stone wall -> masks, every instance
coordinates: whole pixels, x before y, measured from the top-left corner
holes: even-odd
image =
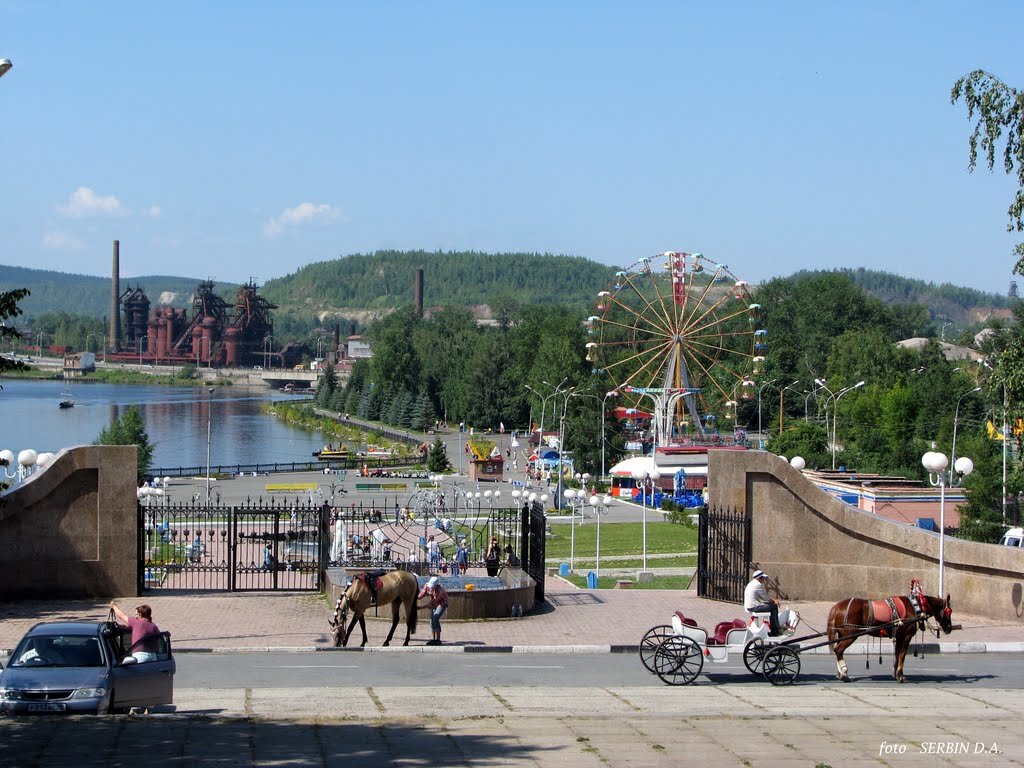
[[[135,446],[85,446],[63,449],[48,466],[8,491],[0,500],[0,599],[46,598],[102,598],[138,595],[138,560],[136,474],[137,452]]]
[[[839,600],[850,596],[877,597],[908,593],[911,578],[918,578],[927,594],[938,593],[939,534],[896,523],[848,506],[827,494],[778,456],[762,451],[735,452],[725,451],[709,453],[710,504],[752,513],[752,569],[764,569],[784,600]],[[1024,550],[944,537],[944,586],[956,610],[1024,624],[1022,589],[1024,582]]]

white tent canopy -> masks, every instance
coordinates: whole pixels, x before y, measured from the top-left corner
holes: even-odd
[[[618,477],[632,477],[635,472],[644,472],[651,473],[657,468],[653,457],[647,456],[642,456],[638,457],[631,457],[624,460],[613,466],[610,471],[610,475]]]

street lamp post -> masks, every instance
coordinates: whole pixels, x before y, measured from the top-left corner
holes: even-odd
[[[955,468],[956,462],[956,455],[955,455],[959,408],[963,398],[971,394],[981,391],[981,386],[975,387],[959,396],[956,405],[953,425],[953,429],[951,447],[950,460]]]
[[[963,477],[972,473],[974,468],[973,461],[967,457],[961,457],[955,462],[953,469],[947,470],[948,458],[942,453],[929,451],[922,456],[922,464],[929,473],[929,483],[940,488],[940,510],[938,567],[939,596],[945,595],[944,586],[944,544],[945,532],[944,511],[945,487],[956,487],[961,483]]]
[[[619,392],[616,390],[612,390],[605,395],[602,401],[602,409],[601,414],[602,418],[601,437],[601,475],[602,481],[606,476],[606,441],[605,436],[606,414],[606,402],[609,397],[618,396]]]
[[[825,387],[824,384],[820,384],[813,389],[804,391],[805,399],[805,423],[809,423],[809,408],[808,404],[809,398]],[[819,382],[816,378],[815,383]]]
[[[600,575],[600,541],[601,519],[602,515],[607,514],[608,508],[613,498],[609,495],[599,496],[595,494],[591,496],[589,501],[594,510],[596,522],[595,576],[599,579]]]
[[[642,470],[634,470],[633,477],[641,489],[642,507],[642,569],[645,574],[647,571],[647,538],[646,534],[647,518],[646,494],[649,487],[651,491],[653,504],[653,492],[660,477],[660,472],[656,468],[650,471]]]
[[[794,387],[800,383],[798,379],[780,390],[780,402],[779,425],[779,434],[781,435],[783,431],[784,401],[784,395],[785,391]]]
[[[583,500],[583,491],[578,492],[571,488],[564,489],[564,498],[569,504],[571,516],[570,525],[571,532],[570,539],[570,559],[569,568],[570,572],[574,572],[574,543],[575,519],[577,504],[582,504]]]
[[[210,503],[210,472],[211,450],[212,420],[212,396],[215,388],[211,387],[208,390],[208,418],[206,464],[206,506],[209,507]]]
[[[38,350],[37,357],[40,358],[42,357],[42,350],[41,341],[43,332],[39,332],[37,342]]]
[[[835,470],[836,465],[837,431],[838,409],[838,403],[840,398],[847,393],[856,389],[864,385],[866,381],[862,380],[856,384],[843,389],[835,395],[834,402],[833,420],[832,429],[832,469]]]
[[[776,382],[776,379],[774,379],[763,383],[758,389],[758,435],[759,447],[761,447],[763,443],[762,430],[762,409],[761,405],[762,401],[762,393],[767,387]]]

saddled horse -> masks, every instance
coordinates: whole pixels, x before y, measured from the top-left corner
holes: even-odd
[[[392,625],[383,646],[389,646],[399,621],[400,611],[404,606],[407,632],[403,645],[408,645],[412,634],[416,632],[417,620],[416,600],[419,589],[417,576],[409,571],[393,570],[381,577],[376,593],[376,605],[381,606],[392,604]],[[357,574],[345,591],[338,599],[333,619],[329,620],[335,646],[346,646],[357,620],[362,631],[362,646],[368,644],[364,614],[371,606],[371,593],[364,580],[364,574]],[[345,626],[348,613],[351,609],[352,615],[351,621]]]
[[[926,631],[924,625],[927,619],[932,618],[936,620],[944,633],[949,634],[953,630],[950,597],[945,598],[915,594],[911,596],[895,596],[887,599],[874,601],[857,598],[848,598],[837,603],[831,608],[828,619],[827,636],[836,656],[839,680],[849,683],[848,669],[843,657],[845,651],[859,636],[892,637],[894,645],[894,678],[901,683],[906,682],[903,670],[906,653],[917,630]]]

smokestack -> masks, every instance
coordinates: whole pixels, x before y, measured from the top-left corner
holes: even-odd
[[[423,317],[424,309],[423,295],[424,287],[423,281],[424,275],[424,271],[422,267],[415,270],[414,291],[415,308],[419,317]]]
[[[114,239],[113,244],[112,271],[112,277],[110,307],[108,347],[114,352],[119,352],[120,328],[119,292],[119,241]]]
[[[333,340],[333,353],[332,362],[337,363],[340,358],[339,352],[340,346],[340,323],[336,322],[334,325]]]

